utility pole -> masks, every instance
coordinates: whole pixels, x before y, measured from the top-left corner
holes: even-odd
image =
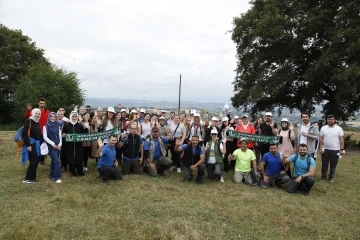
[[[180,99],[181,95],[181,73],[180,75],[179,90],[179,95],[178,110],[178,114],[180,114],[180,101],[181,97]]]

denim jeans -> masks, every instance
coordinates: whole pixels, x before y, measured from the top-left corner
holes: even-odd
[[[215,180],[213,179],[219,180],[222,174],[221,171],[221,165],[223,164],[219,163],[211,164],[207,163],[206,165],[208,176],[208,178],[211,180]]]
[[[49,176],[50,179],[54,179],[55,181],[61,179],[61,166],[59,158],[59,151],[53,148],[52,146],[48,144],[49,153],[48,153],[51,159],[50,171]]]
[[[295,181],[297,177],[293,177],[290,182],[288,186],[286,191],[289,193],[295,193],[299,190],[303,190],[305,192],[309,192],[315,183],[315,181],[314,177],[305,177],[300,181],[302,182],[298,183]]]

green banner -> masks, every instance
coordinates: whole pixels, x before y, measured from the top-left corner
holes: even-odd
[[[121,129],[119,128],[113,128],[113,129],[105,131],[93,133],[77,134],[65,134],[65,141],[68,142],[86,142],[97,141],[99,138],[102,139],[102,140],[110,137],[110,135],[117,135],[121,134]]]
[[[276,136],[267,136],[251,134],[247,134],[245,133],[228,130],[227,132],[227,136],[235,138],[245,138],[250,141],[256,142],[269,143],[279,143],[279,141],[280,137]]]

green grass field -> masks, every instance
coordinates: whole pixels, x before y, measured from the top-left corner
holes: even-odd
[[[27,166],[22,168],[20,158],[15,156],[15,144],[12,140],[13,132],[0,132],[0,159],[1,163],[0,174],[1,178],[0,185],[0,239],[180,239],[360,239],[360,199],[359,152],[349,151],[339,162],[335,183],[317,182],[307,198],[300,194],[290,194],[275,188],[263,189],[242,184],[238,185],[232,182],[233,173],[224,173],[225,183],[204,181],[204,186],[183,181],[180,174],[167,171],[164,177],[151,178],[144,174],[137,176],[127,176],[120,182],[112,182],[108,185],[102,183],[100,179],[96,179],[95,162],[92,158],[89,165],[90,172],[83,178],[71,178],[67,172],[63,176],[63,183],[57,184],[47,178],[51,159],[46,160],[46,166],[38,166],[38,184],[22,184]],[[316,178],[318,181],[321,162],[317,160]]]

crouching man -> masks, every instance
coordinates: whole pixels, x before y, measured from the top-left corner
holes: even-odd
[[[284,152],[284,156],[282,160],[283,165],[293,161],[294,166],[294,170],[293,177],[290,182],[287,188],[287,192],[292,193],[296,193],[298,190],[303,191],[303,195],[307,196],[309,193],[315,182],[314,177],[315,169],[316,165],[314,160],[312,156],[307,153],[307,144],[299,144],[299,153],[289,156],[288,150]]]
[[[175,151],[184,151],[184,155],[183,160],[184,158],[185,174],[185,179],[189,181],[191,181],[193,176],[192,172],[197,170],[197,174],[196,183],[199,184],[203,184],[203,178],[205,171],[205,158],[204,151],[200,145],[199,144],[199,136],[195,135],[193,135],[191,139],[191,144],[187,144],[181,145],[182,144],[181,139],[177,139],[176,142]]]
[[[271,151],[267,153],[263,156],[262,161],[260,165],[260,168],[262,172],[263,177],[263,181],[261,183],[261,187],[263,188],[267,188],[274,182],[277,187],[280,188],[282,184],[287,183],[290,181],[290,177],[288,176],[286,172],[289,168],[289,163],[286,164],[285,168],[284,170],[283,165],[280,157],[280,153],[277,152],[278,149],[276,144],[270,144],[269,150]],[[266,166],[266,171],[265,168],[265,164]]]
[[[99,147],[97,154],[100,158],[97,165],[97,168],[104,182],[106,182],[111,179],[117,180],[121,180],[122,178],[121,174],[120,173],[117,169],[118,163],[116,159],[116,152],[115,148],[117,143],[117,136],[112,134],[109,138],[108,144],[104,146],[103,140],[99,139],[97,140]]]
[[[152,134],[151,138],[147,139],[144,144],[144,154],[146,161],[145,160],[145,165],[147,172],[150,176],[157,176],[157,174],[163,176],[165,170],[172,166],[172,160],[167,157],[166,156],[166,150],[164,144],[169,142],[169,138],[163,137],[159,137],[159,128],[156,126],[152,128]]]
[[[244,179],[246,183],[253,185],[257,184],[253,182],[250,171],[251,171],[251,164],[252,164],[255,175],[258,175],[256,162],[256,158],[254,152],[251,150],[247,148],[249,141],[245,138],[241,138],[239,142],[241,147],[239,149],[235,150],[231,157],[232,160],[236,160],[235,166],[235,170],[234,179],[235,183],[241,183],[243,179]]]

